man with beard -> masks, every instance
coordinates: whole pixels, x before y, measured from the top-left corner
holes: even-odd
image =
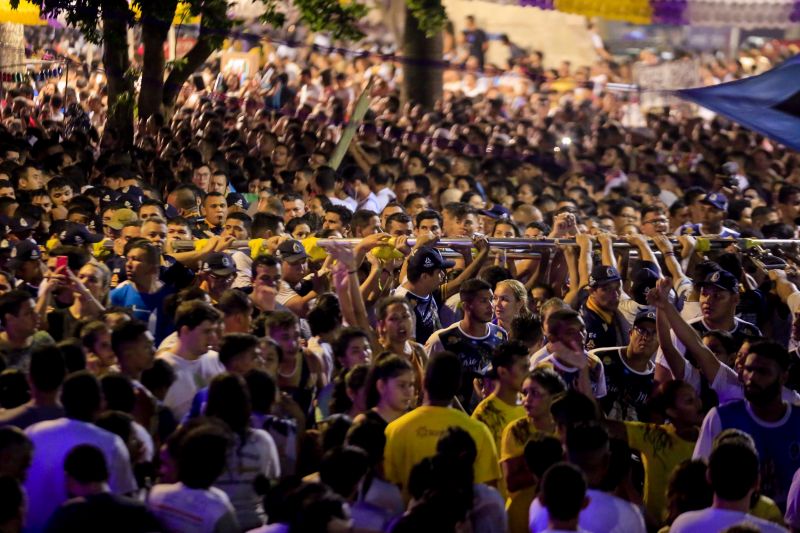
[[[654,310],[646,309],[636,315],[628,346],[594,349],[589,353],[598,358],[603,364],[606,380],[607,395],[599,401],[601,406],[609,418],[620,420],[641,420],[640,414],[653,390],[655,364],[652,360],[658,347],[658,341],[656,331],[656,316]]]
[[[800,468],[800,410],[782,399],[782,389],[788,378],[789,353],[782,345],[769,341],[752,344],[745,358],[742,375],[746,399],[734,401],[710,410],[703,423],[700,436],[695,446],[694,457],[707,459],[711,453],[715,437],[725,429],[733,428],[741,430],[751,435],[756,445],[761,465],[761,492],[775,501],[781,509],[785,509],[789,490],[794,472]]]
[[[507,341],[507,333],[500,327],[491,323],[493,316],[492,289],[488,283],[479,279],[469,279],[461,286],[460,293],[464,315],[463,319],[450,327],[436,331],[430,337],[425,346],[426,353],[430,356],[441,351],[449,351],[457,354],[462,366],[462,382],[458,398],[470,414],[479,401],[473,386],[473,378],[483,378],[487,372],[493,350]]]

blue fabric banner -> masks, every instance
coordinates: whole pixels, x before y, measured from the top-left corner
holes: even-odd
[[[790,59],[773,69],[760,75],[713,86],[675,91],[675,95],[700,105],[796,150],[800,150],[800,54]]]

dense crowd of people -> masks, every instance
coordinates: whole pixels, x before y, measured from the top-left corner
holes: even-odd
[[[0,408],[0,528],[4,531],[257,532],[424,531],[625,533],[800,530],[800,250],[789,242],[771,253],[757,245],[761,239],[795,240],[800,222],[800,156],[724,119],[658,111],[646,114],[646,128],[629,129],[620,123],[632,102],[602,87],[617,67],[605,56],[594,67],[544,70],[541,54],[514,50],[509,78],[482,76],[483,90],[472,90],[470,63],[483,63],[479,30],[469,26],[460,42],[467,64],[433,111],[398,99],[402,65],[305,49],[273,54],[259,76],[246,81],[205,68],[206,84],[186,83],[171,119],[155,114],[139,124],[133,148],[105,125],[104,79],[87,69],[67,87],[5,84],[0,133]],[[340,165],[328,166],[356,99],[371,76],[370,107]],[[491,246],[492,238],[540,240],[527,254]],[[718,79],[746,75],[742,61],[708,65]],[[462,240],[444,248],[442,238]]]

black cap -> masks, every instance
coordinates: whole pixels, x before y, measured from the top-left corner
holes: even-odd
[[[105,207],[118,201],[119,197],[119,193],[111,189],[104,188],[104,189],[100,198],[100,204],[101,208],[105,208]]]
[[[139,197],[135,195],[129,194],[123,194],[118,197],[118,202],[122,204],[125,208],[130,209],[134,211],[138,211],[141,206],[141,201]]]
[[[301,242],[297,240],[290,239],[279,244],[276,254],[278,258],[284,261],[293,262],[301,260],[306,260],[308,257],[307,253]]]
[[[650,307],[648,307],[639,311],[636,315],[633,322],[634,325],[638,325],[641,321],[649,320],[656,323],[656,313],[654,309]]]
[[[101,241],[105,237],[101,234],[89,232],[88,228],[84,225],[72,222],[67,222],[64,228],[58,234],[58,238],[61,244],[76,246],[80,246],[89,243],[96,243]]]
[[[438,249],[432,247],[424,246],[413,252],[409,259],[408,269],[418,272],[429,272],[438,269],[443,269],[452,268],[456,263],[451,260],[445,260]]]
[[[655,269],[651,267],[652,263],[648,262],[644,262],[642,267],[638,269],[632,278],[632,284],[631,291],[634,301],[641,305],[647,305],[647,295],[649,291],[655,287],[660,277],[659,273]]]
[[[39,225],[39,220],[31,217],[24,216],[20,217],[13,217],[8,220],[8,232],[17,233],[35,230]]]
[[[42,253],[37,243],[27,239],[17,242],[16,244],[11,250],[9,262],[10,268],[15,269],[19,267],[23,262],[30,261],[39,261],[42,257]]]
[[[593,288],[607,284],[612,282],[621,281],[621,277],[617,269],[614,267],[602,265],[595,265],[592,270],[589,280],[589,287]]]
[[[202,272],[209,272],[217,276],[226,277],[236,272],[235,264],[232,258],[229,254],[222,252],[213,252],[207,256],[206,261],[202,263],[201,268]]]
[[[704,280],[697,284],[701,286],[714,286],[727,291],[737,293],[739,290],[739,283],[736,277],[728,271],[722,270],[717,270],[707,274]]]
[[[228,206],[232,206],[234,205],[242,209],[247,210],[249,207],[249,203],[246,199],[243,194],[239,193],[231,193],[227,195],[226,200]]]

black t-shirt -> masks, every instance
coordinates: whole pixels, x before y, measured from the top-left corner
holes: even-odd
[[[601,316],[584,305],[581,311],[581,315],[584,321],[587,334],[586,349],[590,351],[595,349],[612,347],[625,346],[629,343],[630,325],[619,312],[614,313],[612,321],[609,325]]]
[[[468,48],[469,55],[475,57],[479,60],[480,65],[482,68],[484,61],[484,54],[483,45],[487,42],[487,37],[484,31],[480,29],[476,29],[472,30],[463,30],[463,34]]]
[[[642,420],[644,416],[643,408],[651,393],[654,385],[654,365],[650,365],[647,371],[643,372],[636,371],[629,367],[625,360],[625,353],[626,347],[617,347],[596,350],[591,352],[600,359],[604,368],[606,383],[607,395],[599,401],[605,413],[611,418],[622,420]]]
[[[761,336],[761,331],[753,324],[736,317],[734,318],[735,324],[734,329],[729,332],[732,336],[736,344],[736,350],[738,350],[744,342],[750,338]],[[701,318],[695,318],[688,323],[702,336],[710,330]],[[690,354],[686,352],[686,359],[692,362]]]
[[[54,512],[45,529],[45,533],[72,533],[76,532],[87,533],[105,533],[109,532],[122,533],[144,533],[164,531],[159,523],[143,504],[132,499],[110,493],[103,493],[69,500]]]
[[[164,254],[163,258],[167,266],[161,265],[160,270],[159,279],[166,284],[174,287],[176,291],[189,286],[194,282],[195,275],[193,271],[182,264],[173,257]]]
[[[105,263],[111,273],[110,289],[116,288],[119,284],[127,280],[126,269],[125,271],[126,258],[118,255],[114,255],[105,261]]]
[[[416,328],[416,341],[424,345],[432,334],[441,328],[441,324],[437,304],[432,294],[427,297],[422,297],[404,289],[396,291],[396,295],[405,297],[409,302],[415,316]]]
[[[506,331],[494,324],[487,324],[487,334],[483,337],[478,338],[469,336],[461,330],[458,322],[446,329],[440,330],[431,341],[438,340],[443,350],[455,353],[458,357],[462,367],[462,375],[461,386],[458,398],[464,408],[470,413],[478,403],[479,399],[474,395],[473,379],[483,377],[490,362],[492,352],[500,345],[507,342],[508,337]]]

